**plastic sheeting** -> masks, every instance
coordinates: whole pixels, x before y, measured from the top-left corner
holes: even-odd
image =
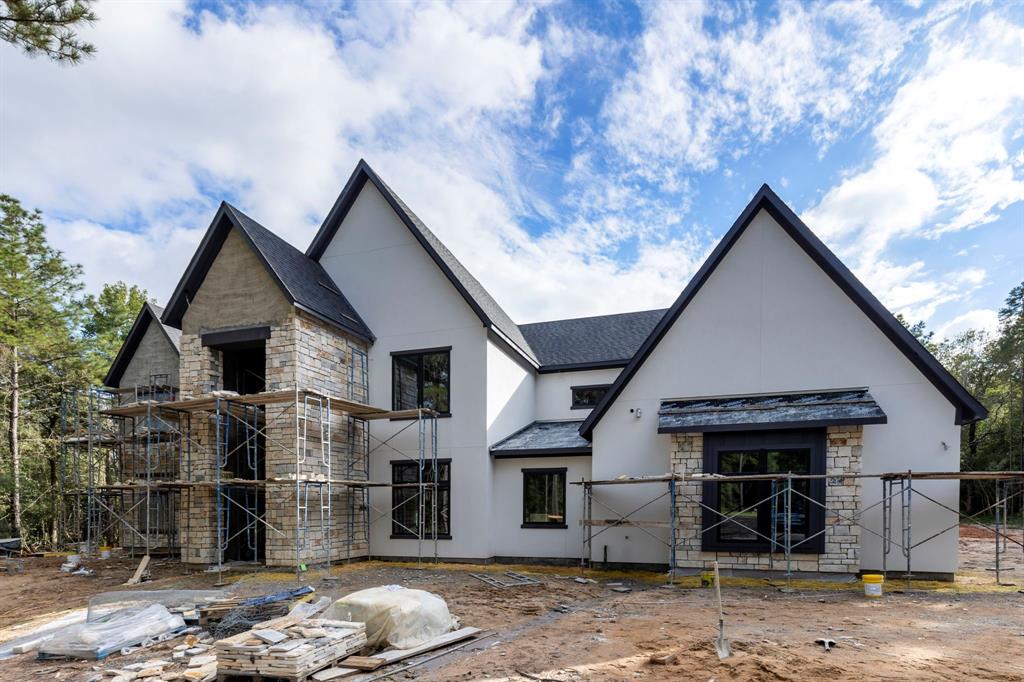
[[[94,621],[116,611],[127,608],[148,606],[152,604],[160,604],[172,610],[176,608],[191,608],[225,598],[226,594],[223,590],[141,590],[101,593],[90,598],[87,621]]]
[[[149,606],[125,608],[98,616],[83,623],[71,626],[53,636],[39,648],[39,656],[65,656],[77,658],[99,659],[122,648],[138,644],[149,638],[159,636],[186,627],[181,615],[171,613],[161,604],[150,604]]]
[[[380,649],[389,645],[397,649],[413,648],[458,627],[458,620],[450,614],[446,602],[439,596],[422,590],[408,589],[398,585],[389,585],[355,592],[337,601],[324,612],[322,618],[366,623],[367,645]]]

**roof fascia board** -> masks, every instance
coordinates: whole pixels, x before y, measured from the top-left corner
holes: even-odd
[[[662,319],[657,324],[631,361],[619,375],[606,395],[580,427],[580,435],[591,440],[593,429],[690,302],[695,296],[760,210],[764,208],[814,261],[951,403],[955,409],[955,424],[959,424],[987,417],[987,410],[961,386],[921,344],[884,307],[765,183],[758,191]],[[963,415],[965,405],[971,414]]]
[[[580,456],[592,456],[592,448],[586,448],[550,448],[528,449],[513,449],[491,450],[490,455],[497,459],[525,458],[532,457]]]
[[[631,360],[628,359],[601,361],[582,363],[571,363],[552,365],[541,365],[538,370],[538,374],[549,374],[567,372],[583,371],[607,369],[622,368],[627,366]]]
[[[105,386],[119,388],[119,383],[149,324],[152,320],[156,319],[148,303],[143,305],[139,312],[103,380]]]

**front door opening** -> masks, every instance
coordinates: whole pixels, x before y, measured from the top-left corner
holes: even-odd
[[[226,488],[224,504],[225,546],[224,557],[226,561],[265,561],[265,525],[258,520],[265,516],[265,488],[250,484],[239,484]],[[266,441],[263,431],[265,424],[264,407],[239,404],[232,405],[232,416],[223,423],[226,450],[227,455],[222,478],[261,480],[266,478],[265,453]],[[222,355],[222,385],[224,389],[244,395],[265,391],[266,362],[265,342],[261,340],[223,346],[218,348]]]

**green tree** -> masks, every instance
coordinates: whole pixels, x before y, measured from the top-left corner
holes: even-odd
[[[93,45],[80,39],[77,32],[83,25],[94,22],[96,17],[91,7],[93,0],[3,0],[0,4],[0,39],[20,47],[29,55],[43,54],[57,62],[76,63],[95,52]]]
[[[93,383],[99,384],[112,363],[140,310],[147,301],[147,293],[144,289],[119,281],[112,284],[105,284],[100,294],[87,296],[84,303],[85,320],[82,329],[82,335],[87,347],[87,359],[91,379]]]
[[[39,394],[53,393],[69,365],[81,355],[73,336],[80,308],[76,296],[80,288],[80,266],[66,263],[62,254],[47,243],[41,212],[24,210],[19,201],[7,195],[0,195],[0,362],[4,368],[3,397],[6,404],[5,417],[7,456],[10,466],[10,513],[13,531],[19,536],[23,534],[22,513],[22,430],[32,431],[33,441],[45,438],[40,425],[55,422],[51,402],[39,400]],[[23,405],[27,407],[27,423],[22,425]],[[49,405],[51,410],[35,410],[34,405]]]

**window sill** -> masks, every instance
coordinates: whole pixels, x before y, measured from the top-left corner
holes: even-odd
[[[521,529],[566,529],[569,527],[565,524],[543,523],[525,523],[521,524]]]
[[[415,535],[399,534],[391,534],[389,539],[408,540],[416,540],[419,538]],[[452,540],[452,535],[438,535],[436,540]],[[422,541],[433,541],[433,536],[424,536]]]
[[[393,417],[388,420],[394,422],[399,421],[415,421],[419,419],[416,417]],[[439,419],[451,418],[453,414],[449,413],[443,413],[436,415],[436,418]]]

